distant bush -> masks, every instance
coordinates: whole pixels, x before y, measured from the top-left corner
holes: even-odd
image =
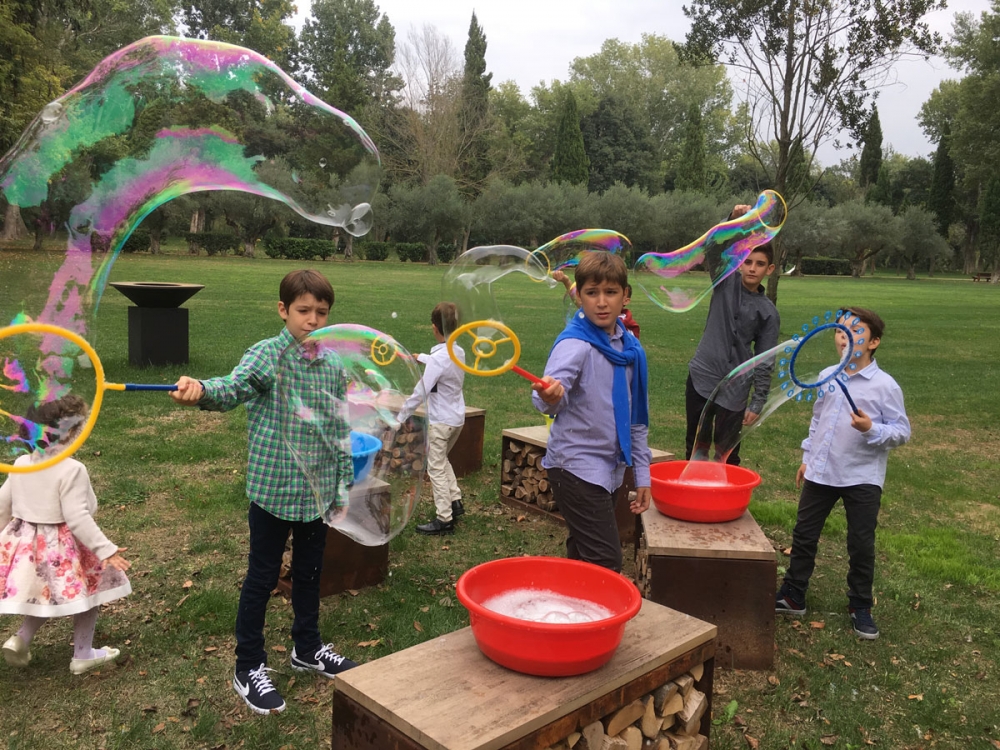
[[[389,242],[383,242],[372,241],[368,242],[360,243],[355,244],[354,251],[364,260],[384,261],[389,257],[391,246]]]
[[[200,249],[204,249],[210,257],[219,254],[225,255],[230,250],[235,252],[239,247],[239,240],[234,234],[218,232],[210,232],[194,233],[189,232],[184,235],[188,243]]]
[[[452,244],[440,244],[437,249],[437,257],[440,263],[450,263],[456,257],[457,251],[456,245]]]
[[[137,229],[129,237],[121,248],[121,252],[127,253],[144,252],[150,249],[151,240],[149,232],[145,230]]]
[[[426,246],[422,243],[401,243],[395,243],[394,248],[400,261],[423,262],[427,260],[427,251]]]
[[[265,254],[271,258],[285,258],[291,260],[311,260],[317,256],[325,260],[336,251],[335,244],[329,239],[313,239],[269,236],[264,241]]]
[[[851,266],[849,260],[841,258],[813,257],[803,257],[801,260],[801,270],[804,275],[851,275]]]

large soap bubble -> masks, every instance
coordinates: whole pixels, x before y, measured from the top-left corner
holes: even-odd
[[[513,275],[507,284],[512,285],[525,278],[534,282],[545,282],[552,288],[556,283],[549,274],[549,268],[544,258],[519,247],[507,245],[474,247],[458,256],[450,266],[443,279],[443,298],[453,302],[458,308],[460,322],[464,324],[480,320],[493,320],[502,322],[503,318],[495,298],[494,285],[501,279]]]
[[[371,546],[383,544],[404,529],[419,499],[426,458],[427,425],[425,409],[402,424],[395,418],[404,400],[412,391],[421,377],[414,358],[390,335],[362,325],[338,324],[314,331],[285,350],[279,359],[277,383],[284,405],[282,431],[285,442],[308,481],[318,508],[326,523],[360,543]],[[315,368],[323,368],[323,375],[317,379]],[[318,379],[326,383],[322,388],[315,385]]]
[[[786,218],[785,202],[777,192],[766,190],[760,194],[754,207],[741,217],[718,224],[695,241],[680,249],[669,253],[647,253],[639,257],[634,266],[633,280],[658,307],[673,312],[685,312],[691,309],[725,278],[736,271],[754,249],[774,238],[780,230]],[[707,276],[686,273],[704,262],[708,263],[711,273]]]
[[[632,249],[631,243],[627,237],[613,230],[591,228],[577,230],[561,235],[532,251],[531,255],[547,268],[550,273],[557,270],[567,270],[575,267],[584,253],[594,251],[601,251],[624,255]]]
[[[721,381],[709,398],[699,422],[691,461],[703,462],[711,460],[724,463],[736,446],[764,424],[770,415],[785,403],[796,402],[810,403],[840,391],[850,401],[848,377],[856,370],[864,340],[857,332],[863,331],[854,315],[828,311],[822,316],[816,316],[789,339],[741,364]],[[754,394],[766,394],[756,418],[748,424],[741,418],[754,399]]]
[[[220,43],[159,36],[143,39],[107,57],[82,82],[43,109],[0,163],[0,203],[18,206],[25,221],[39,231],[67,237],[65,253],[53,254],[40,251],[5,254],[0,281],[0,324],[30,321],[57,325],[93,343],[93,321],[112,265],[129,234],[154,209],[173,198],[196,191],[234,190],[280,200],[307,219],[361,236],[370,228],[370,201],[378,181],[378,150],[353,118],[316,98],[263,56],[244,48]],[[15,359],[40,381],[32,396],[46,401],[70,390],[78,368],[89,366],[86,358],[79,360],[80,350],[58,336],[42,336],[34,358],[19,350]],[[0,410],[15,414],[22,407],[6,408],[0,397]]]

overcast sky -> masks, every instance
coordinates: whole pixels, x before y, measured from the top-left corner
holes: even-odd
[[[679,42],[683,41],[689,25],[680,0],[434,0],[374,0],[382,13],[386,14],[396,31],[397,50],[406,39],[410,29],[430,25],[449,38],[460,56],[464,49],[473,10],[487,37],[487,69],[494,84],[508,80],[516,81],[526,99],[537,83],[568,79],[570,61],[597,53],[605,39],[613,38],[636,44],[644,33],[658,34]],[[916,120],[921,106],[941,80],[960,77],[942,59],[901,61],[896,68],[897,82],[880,92],[878,108],[883,131],[883,145],[909,156],[932,156],[935,146],[927,141]],[[949,38],[955,12],[979,13],[989,10],[990,0],[950,0],[948,9],[930,14],[926,19],[933,29]],[[851,154],[828,147],[820,150],[820,160],[828,166]],[[309,0],[299,0],[298,26],[308,14]]]

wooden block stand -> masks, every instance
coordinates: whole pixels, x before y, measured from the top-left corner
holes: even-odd
[[[747,669],[770,669],[773,665],[775,615],[774,598],[777,565],[774,549],[748,511],[739,519],[726,523],[692,523],[670,518],[651,506],[641,517],[642,534],[638,549],[637,572],[639,588],[647,598],[719,626],[716,647],[717,665],[724,668]]]
[[[544,455],[549,435],[548,427],[544,425],[502,430],[501,471],[501,501],[509,506],[549,517],[561,523],[566,523],[552,502],[540,501],[531,493],[517,493],[517,488],[505,481],[505,461],[517,461],[507,457],[514,453],[512,445],[523,450],[530,447],[528,460],[532,460],[533,477],[545,479],[545,470],[538,459]],[[629,509],[628,494],[636,488],[632,468],[628,467],[625,472],[623,483],[614,496],[616,516],[621,544],[635,544],[638,538],[638,519]],[[651,463],[657,463],[674,459],[674,454],[653,448]],[[518,498],[518,494],[526,495]]]
[[[503,668],[481,654],[469,627],[395,653],[338,675],[332,709],[332,749],[340,750],[538,750],[556,745],[581,729],[614,714],[672,680],[701,692],[701,717],[692,716],[695,747],[706,747],[710,728],[715,627],[645,600],[638,616],[628,623],[620,646],[608,664],[588,674],[562,678],[533,677]],[[692,670],[700,677],[696,682],[687,673]]]
[[[457,440],[449,453],[448,457],[456,476],[460,478],[480,470],[482,465],[485,425],[485,410],[467,406],[465,410],[465,422]],[[421,447],[416,451],[408,440],[407,427],[412,428],[412,422],[396,435],[396,444],[392,447],[401,451],[404,462],[421,461],[421,469],[425,464],[422,442],[414,443]],[[418,408],[413,415],[423,420],[427,418],[424,408]],[[414,432],[414,436],[419,435],[421,442],[424,436],[419,432]],[[402,404],[401,398],[396,406],[397,410]]]
[[[332,528],[328,528],[320,582],[320,596],[325,597],[351,589],[358,589],[382,583],[388,572],[388,543],[377,546],[365,546]],[[350,502],[355,503],[371,502],[370,498],[389,492],[389,484],[372,476],[367,476],[364,481],[354,486],[350,492]],[[282,594],[291,596],[291,581],[290,572],[283,563],[282,569],[284,574],[279,578],[278,589]],[[290,550],[286,550],[286,558],[290,561]],[[376,505],[381,501],[375,500]]]

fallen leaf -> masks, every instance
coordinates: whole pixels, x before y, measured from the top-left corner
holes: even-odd
[[[156,725],[152,731],[153,735],[161,732],[164,731],[165,727],[165,723],[164,722],[160,722],[160,723]]]
[[[791,547],[787,547],[782,550],[782,554],[785,556],[790,556],[792,550]]]
[[[450,550],[450,547],[446,545],[445,545],[441,547],[441,550],[446,551]]]
[[[429,611],[429,606],[424,606],[420,608],[420,611],[425,613]]]
[[[809,623],[812,629],[825,629],[825,622],[821,621],[813,621]]]
[[[423,632],[423,628],[419,621],[414,621],[413,626],[418,632]]]
[[[758,750],[759,746],[759,741],[748,734],[744,734],[744,737],[749,747],[753,750]]]
[[[991,744],[998,750],[1000,750],[1000,740],[991,740]]]
[[[175,606],[179,608],[189,597],[191,595],[187,594],[186,594],[179,600]]]
[[[375,640],[359,642],[357,645],[362,648],[367,647],[372,647],[376,646],[381,643],[381,639],[375,639]]]
[[[820,742],[825,745],[831,746],[835,744],[839,738],[839,735],[825,735],[820,738]]]
[[[214,652],[218,650],[218,647],[213,646],[209,646],[204,648],[204,653],[210,653]]]
[[[355,597],[359,595],[359,590],[348,589],[347,592],[348,593],[353,597]]]
[[[845,656],[842,654],[830,653],[832,654],[828,654],[829,658],[834,661],[841,660],[845,659]]]
[[[911,694],[907,696],[909,700],[913,700],[922,701],[924,696],[922,695],[924,694]]]
[[[156,713],[158,709],[155,705],[149,705],[142,708],[142,712],[147,713]]]
[[[279,653],[283,653],[287,652],[287,648],[284,646],[279,644],[277,645],[272,646],[272,650]]]
[[[182,585],[183,590],[184,589],[188,589],[192,587],[193,585],[193,581],[191,580],[186,580]]]
[[[776,686],[780,685],[780,680],[774,675],[769,675],[767,680],[772,686]]]
[[[522,515],[518,515],[516,518],[517,523],[518,522],[523,522],[525,519],[526,521],[526,516]]]

